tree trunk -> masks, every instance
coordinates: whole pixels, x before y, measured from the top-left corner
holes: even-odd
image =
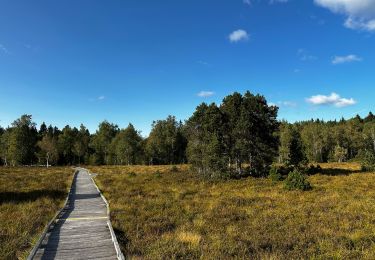
[[[47,153],[46,161],[47,165],[46,167],[48,168],[49,166],[49,154]]]

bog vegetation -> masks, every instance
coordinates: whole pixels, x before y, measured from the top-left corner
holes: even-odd
[[[374,219],[375,177],[373,173],[361,172],[360,164],[352,163],[321,164],[322,168],[314,175],[308,176],[308,181],[313,185],[314,189],[303,192],[299,190],[287,191],[283,182],[275,182],[267,178],[232,179],[223,181],[204,178],[190,171],[188,166],[111,166],[89,167],[92,172],[98,173],[96,180],[111,206],[111,218],[123,252],[130,258],[141,259],[272,259],[372,259],[375,251],[375,223]]]
[[[5,129],[0,128],[0,152],[1,162],[5,165],[71,165],[75,164],[98,165],[131,165],[138,164],[153,165],[191,163],[196,171],[206,177],[240,178],[246,176],[267,176],[272,162],[284,164],[298,168],[308,163],[341,162],[356,160],[363,161],[363,170],[371,170],[375,168],[375,116],[370,112],[366,118],[356,117],[346,120],[332,121],[312,120],[291,124],[285,121],[277,122],[277,107],[269,105],[263,96],[248,92],[244,94],[234,93],[225,97],[220,105],[203,103],[197,107],[192,116],[185,122],[179,122],[172,115],[163,120],[154,121],[150,135],[144,139],[131,123],[126,129],[121,129],[115,124],[103,121],[95,133],[90,133],[82,124],[79,129],[67,125],[61,130],[43,123],[38,130],[30,115],[23,115]]]
[[[32,247],[36,242],[45,227],[52,218],[61,207],[68,193],[73,175],[73,170],[69,168],[57,167],[47,169],[38,167],[18,168],[0,167],[0,259],[25,259]]]

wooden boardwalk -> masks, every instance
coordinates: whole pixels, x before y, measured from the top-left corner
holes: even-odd
[[[107,203],[98,190],[91,177],[85,169],[80,168],[74,178],[70,194],[66,205],[45,234],[44,239],[37,246],[30,255],[29,259],[122,259],[123,257],[120,251],[109,220]]]

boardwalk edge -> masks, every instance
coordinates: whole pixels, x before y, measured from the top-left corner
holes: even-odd
[[[104,201],[107,207],[107,215],[108,217],[107,224],[109,228],[111,234],[112,240],[114,244],[118,259],[121,260],[125,260],[125,258],[121,250],[116,236],[110,219],[110,209],[109,204],[97,185],[91,174],[87,169],[83,169],[85,170],[89,173],[90,173],[90,177],[94,185],[98,191],[100,195]]]
[[[69,192],[66,198],[63,206],[55,215],[52,219],[47,225],[44,229],[44,230],[39,239],[35,245],[27,258],[27,260],[32,260],[35,256],[35,255],[42,243],[51,226],[64,209],[66,206],[69,200],[69,199],[75,179],[78,173],[78,170],[75,170],[73,177],[72,182],[70,186]]]

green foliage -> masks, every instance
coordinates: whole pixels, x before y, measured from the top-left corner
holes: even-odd
[[[252,93],[247,92],[243,95],[236,93],[225,97],[221,106],[219,108],[215,103],[208,105],[204,103],[198,106],[192,117],[188,121],[186,126],[188,135],[188,157],[189,161],[199,173],[205,176],[213,177],[233,175],[242,176],[248,173],[254,176],[266,176],[268,173],[268,167],[272,164],[273,160],[277,155],[278,141],[277,133],[279,124],[276,119],[277,115],[277,108],[273,106],[269,106],[263,96],[250,94]]]
[[[273,166],[273,168],[272,166],[269,172],[269,176],[268,176],[271,181],[276,182],[281,181],[283,180],[283,176],[282,175],[279,171],[277,167]]]
[[[340,163],[344,161],[345,160],[348,153],[348,150],[344,148],[339,145],[337,145],[334,150],[334,157],[335,161],[339,162]]]
[[[57,144],[56,139],[48,135],[46,135],[41,138],[43,139],[38,142],[38,146],[41,150],[39,154],[41,160],[42,157],[45,160],[47,167],[51,164],[57,163],[59,154],[58,153]]]
[[[182,130],[182,122],[177,122],[175,116],[168,116],[167,119],[154,121],[152,125],[152,129],[150,134],[146,141],[146,146],[147,162],[150,164],[176,164],[185,162],[185,152],[187,141],[184,136]]]
[[[375,171],[375,153],[372,151],[366,151],[363,158],[362,159],[361,166],[363,171]]]
[[[90,138],[90,134],[87,128],[82,124],[81,123],[79,131],[76,138],[73,149],[73,152],[76,157],[78,157],[78,163],[80,164],[84,158],[87,153],[88,153],[89,147]]]
[[[74,127],[75,128],[72,128],[68,125],[62,129],[61,134],[59,134],[58,139],[57,146],[58,144],[59,156],[60,164],[68,165],[73,164],[75,163],[74,158],[75,160],[75,155],[74,151],[75,147],[75,143],[77,139],[78,133],[78,129]]]
[[[103,122],[99,124],[99,128],[93,136],[91,140],[91,144],[92,149],[94,149],[96,155],[95,157],[97,164],[111,164],[112,162],[110,155],[111,150],[110,149],[110,145],[111,143],[113,138],[115,137],[119,130],[117,125],[109,123],[108,121],[103,121]]]
[[[284,187],[288,190],[300,190],[304,191],[313,189],[312,188],[311,185],[304,174],[297,170],[293,170],[295,171],[290,172],[285,180]]]
[[[37,139],[37,135],[38,133],[35,127],[35,123],[31,121],[33,120],[31,115],[22,115],[19,119],[15,120],[12,124],[12,126],[9,130],[9,135],[7,141],[7,153],[9,156],[9,160],[12,165],[19,165],[32,164],[35,160],[35,155]]]
[[[134,126],[130,123],[127,128],[120,131],[114,138],[111,143],[111,153],[113,157],[113,163],[120,165],[125,165],[123,164],[130,165],[139,164],[143,163],[143,155],[144,153],[142,145],[143,140],[139,132],[135,130]]]
[[[290,132],[290,139],[288,144],[289,152],[289,156],[287,160],[287,165],[298,167],[302,164],[305,164],[306,160],[305,153],[304,155],[303,145],[300,133],[299,132],[296,128],[297,127],[291,127]]]

